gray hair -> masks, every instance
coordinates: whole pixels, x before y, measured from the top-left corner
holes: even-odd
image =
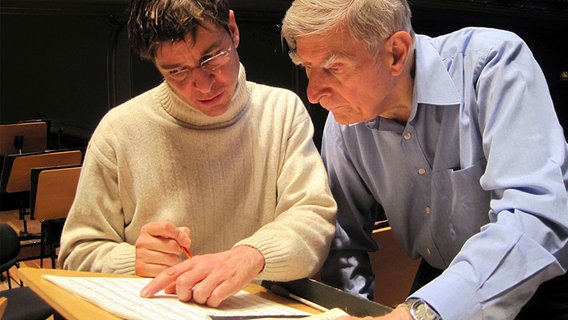
[[[413,36],[411,21],[411,12],[406,0],[295,0],[287,11],[282,24],[281,36],[288,46],[292,60],[295,61],[296,39],[302,37],[312,35],[321,35],[333,32],[341,28],[345,27],[353,38],[366,44],[370,53],[375,52],[381,42],[400,30],[408,32]]]
[[[153,60],[158,49],[164,41],[174,42],[183,40],[188,33],[195,40],[197,27],[207,28],[209,23],[221,26],[228,30],[229,18],[229,5],[227,0],[132,0],[128,25],[128,33],[132,49],[139,54],[141,58]]]

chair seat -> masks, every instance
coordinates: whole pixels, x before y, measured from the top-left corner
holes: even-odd
[[[54,310],[50,306],[28,287],[19,287],[7,290],[0,291],[0,297],[6,297],[8,300],[8,304],[3,317],[2,320],[44,320],[54,314]]]

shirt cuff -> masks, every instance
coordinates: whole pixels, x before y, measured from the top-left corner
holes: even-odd
[[[438,312],[442,319],[446,320],[457,319],[462,319],[481,320],[482,318],[480,298],[477,294],[476,288],[459,276],[447,271],[440,276],[420,289],[410,296],[412,298],[420,298],[424,300],[433,308]]]

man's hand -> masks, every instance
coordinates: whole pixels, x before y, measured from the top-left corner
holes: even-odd
[[[412,320],[412,318],[407,307],[403,305],[398,305],[393,311],[386,315],[378,317],[368,317],[362,318],[352,317],[346,316],[337,318],[336,320],[363,320],[361,319],[368,320]]]
[[[163,288],[166,293],[172,294],[177,293],[179,300],[184,301],[192,300],[200,304],[206,304],[211,307],[218,307],[222,301],[241,290],[247,285],[262,271],[265,262],[263,256],[257,249],[247,246],[237,246],[227,251],[211,254],[196,256],[170,268],[162,272],[143,289],[140,294],[143,297],[151,297]]]
[[[181,263],[185,258],[182,253],[180,246],[187,248],[191,245],[190,234],[190,230],[185,227],[177,227],[170,222],[162,221],[148,223],[143,226],[139,236],[135,244],[136,248],[136,257],[135,270],[137,275],[145,277],[153,277],[170,267]]]

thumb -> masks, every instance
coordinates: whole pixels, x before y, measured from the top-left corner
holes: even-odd
[[[190,229],[186,227],[179,227],[177,228],[178,232],[175,240],[177,241],[179,245],[188,248],[191,246],[191,241],[190,237],[191,233]]]

